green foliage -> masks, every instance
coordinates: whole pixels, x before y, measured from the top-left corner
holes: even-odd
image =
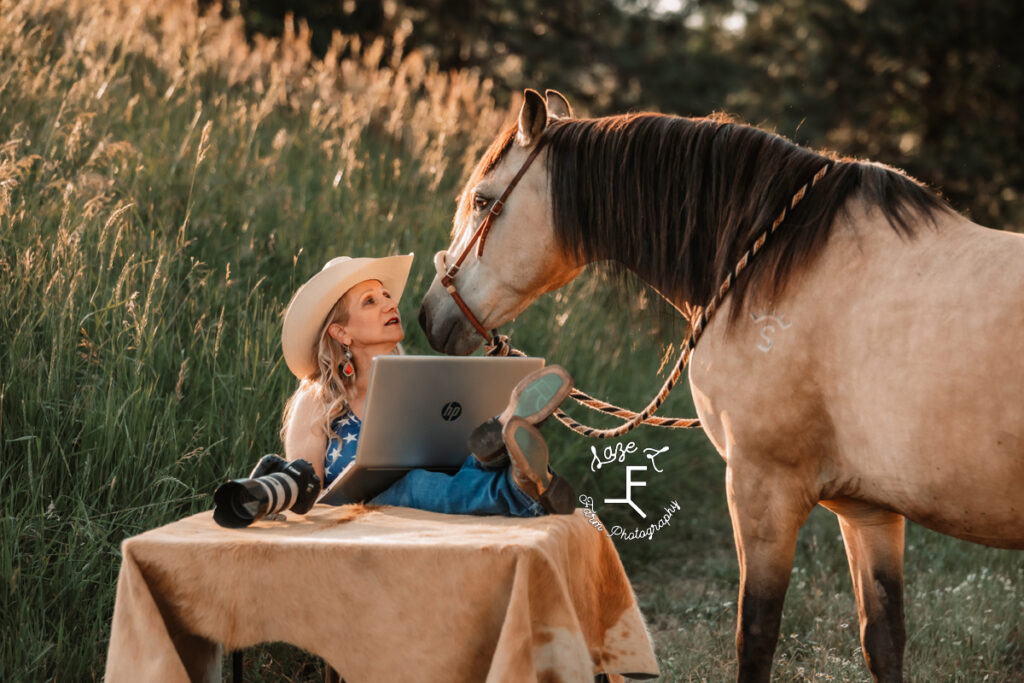
[[[160,0],[136,8],[78,0],[0,3],[0,290],[0,591],[0,680],[81,680],[102,677],[122,539],[211,506],[211,493],[221,480],[245,473],[263,453],[278,450],[279,411],[295,383],[280,359],[280,316],[295,287],[335,254],[419,253],[401,310],[410,322],[433,274],[429,255],[446,245],[455,195],[467,170],[510,113],[493,101],[490,82],[471,71],[438,69],[428,46],[405,45],[406,34],[326,39],[323,62],[309,48],[313,33],[290,24],[280,40],[245,39],[241,20],[195,15],[194,8]],[[737,575],[722,482],[724,466],[700,431],[668,432],[645,428],[628,437],[642,447],[670,447],[657,461],[664,469],[637,498],[649,511],[677,499],[683,510],[651,541],[617,542],[652,627],[667,680],[731,678]],[[908,560],[909,672],[917,679],[1010,680],[1022,669],[1022,578],[1017,555],[981,549],[912,528]],[[562,291],[542,299],[509,328],[518,347],[566,365],[586,390],[638,408],[658,386],[661,362],[683,331],[643,288],[623,295],[589,272]],[[866,678],[856,645],[854,610],[835,522],[821,512],[802,535],[778,663],[784,679],[802,680],[798,667],[842,679]],[[621,470],[590,471],[590,444],[554,425],[545,427],[558,471],[597,500],[623,494]],[[245,655],[267,680],[315,680],[320,665],[293,649],[277,645]],[[679,76],[714,101],[713,77],[692,60]],[[721,60],[708,35],[686,30],[693,59]],[[606,504],[598,509],[606,525],[637,526],[635,515]],[[664,407],[665,414],[692,415],[689,393],[680,388]],[[638,21],[615,27],[644,41],[662,29]],[[413,353],[429,353],[419,328],[409,324],[406,348]],[[667,32],[649,47],[667,60],[675,48]],[[622,62],[635,72],[654,71],[657,60]],[[590,31],[616,22],[596,17],[578,26]],[[575,75],[556,83],[576,97]]]
[[[988,0],[977,2],[904,0],[878,1],[781,0],[757,4],[747,17],[747,27],[731,50],[748,69],[731,89],[725,104],[753,121],[765,122],[800,142],[834,149],[846,155],[870,158],[900,167],[941,191],[960,209],[986,225],[1024,230],[1024,207],[1020,194],[1024,186],[1024,166],[1016,152],[1021,146],[1021,104],[1024,100],[1024,46],[1016,33],[1024,18],[1024,5]]]
[[[572,0],[555,4],[531,0],[352,2],[328,5],[303,1],[237,0],[233,10],[246,18],[252,30],[279,33],[286,11],[308,21],[315,41],[325,46],[334,28],[358,34],[367,40],[399,32],[403,46],[421,50],[444,69],[477,69],[495,83],[500,102],[525,87],[561,89],[577,107],[593,116],[643,108],[696,117],[724,109],[806,144],[901,167],[947,196],[957,208],[983,224],[1015,230],[1024,229],[1024,163],[1021,159],[1024,92],[1024,46],[1017,31],[1024,22],[1024,4],[1002,0],[689,0],[677,3],[646,0]]]

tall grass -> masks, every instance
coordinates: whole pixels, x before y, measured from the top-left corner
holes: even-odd
[[[240,25],[172,2],[139,7],[77,2],[22,3],[0,6],[0,308],[2,319],[2,487],[3,679],[81,679],[101,674],[121,539],[208,506],[217,481],[243,473],[261,453],[276,450],[282,400],[293,387],[280,355],[280,313],[292,290],[333,255],[393,252],[435,246],[445,239],[454,183],[480,142],[460,132],[466,119],[493,128],[504,115],[492,107],[486,86],[469,74],[440,74],[415,54],[403,59],[338,37],[332,50],[348,58],[312,62],[301,27],[279,41],[246,46]]]
[[[429,256],[445,245],[459,182],[509,113],[494,106],[490,84],[470,72],[441,73],[415,52],[405,56],[337,35],[326,60],[312,59],[306,29],[292,23],[281,41],[244,42],[241,24],[168,0],[137,4],[80,0],[16,0],[0,4],[0,474],[1,680],[84,680],[102,676],[121,539],[211,506],[211,492],[225,477],[242,475],[265,452],[278,451],[279,410],[295,383],[280,359],[280,316],[293,290],[332,256],[420,253],[401,309],[410,322],[432,274]],[[628,438],[642,446],[671,447],[658,461],[664,469],[637,498],[647,507],[676,498],[684,509],[653,541],[618,542],[654,632],[667,680],[723,680],[733,675],[731,635],[735,613],[736,571],[721,482],[723,466],[699,432],[670,433],[644,428]],[[911,636],[908,670],[921,680],[1021,680],[1023,590],[1019,556],[976,548],[915,529],[910,535],[908,609]],[[568,366],[583,387],[637,408],[661,382],[654,377],[680,326],[658,324],[650,294],[620,295],[587,274],[564,291],[543,299],[510,328],[518,346]],[[863,680],[866,672],[856,650],[854,611],[835,523],[822,512],[805,531],[786,615],[779,667],[783,679]],[[554,426],[547,429],[557,468],[595,499],[622,495],[621,471],[590,471],[590,444]],[[259,655],[268,679],[316,677],[317,666],[292,650]],[[621,505],[598,508],[607,524],[639,525]],[[663,412],[693,414],[688,395],[676,391]],[[429,353],[420,331],[411,323],[406,346],[413,353]]]

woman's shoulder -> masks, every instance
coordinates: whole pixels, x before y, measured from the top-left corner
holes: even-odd
[[[316,383],[309,380],[303,380],[287,402],[285,408],[284,422],[291,428],[302,425],[312,428],[318,420],[323,419],[324,409],[322,402],[322,396]]]
[[[308,405],[316,402],[320,393],[317,384],[310,380],[302,380],[293,395],[292,399],[295,403]]]

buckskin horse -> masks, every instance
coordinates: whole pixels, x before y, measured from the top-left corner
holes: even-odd
[[[954,212],[940,197],[894,168],[827,156],[800,147],[781,137],[719,117],[692,119],[645,113],[577,120],[560,93],[528,90],[517,121],[486,150],[460,195],[450,248],[434,258],[439,271],[423,301],[419,322],[436,351],[468,355],[493,329],[511,320],[540,295],[569,283],[589,262],[609,261],[640,276],[693,322],[723,284],[732,284],[690,358],[690,388],[703,429],[727,463],[725,484],[741,574],[737,633],[738,679],[768,681],[799,529],[816,503],[837,514],[854,583],[864,656],[876,681],[900,681],[904,646],[903,565],[905,518],[951,536],[995,547],[1024,549],[1024,236],[980,227]],[[778,217],[785,217],[766,244],[762,232]],[[754,238],[765,244],[757,256],[747,258]],[[738,259],[748,268],[732,279]]]

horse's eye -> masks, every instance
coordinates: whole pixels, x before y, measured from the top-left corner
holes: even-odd
[[[473,203],[474,209],[479,210],[484,210],[490,205],[491,201],[488,197],[480,194],[474,194],[473,199]]]

